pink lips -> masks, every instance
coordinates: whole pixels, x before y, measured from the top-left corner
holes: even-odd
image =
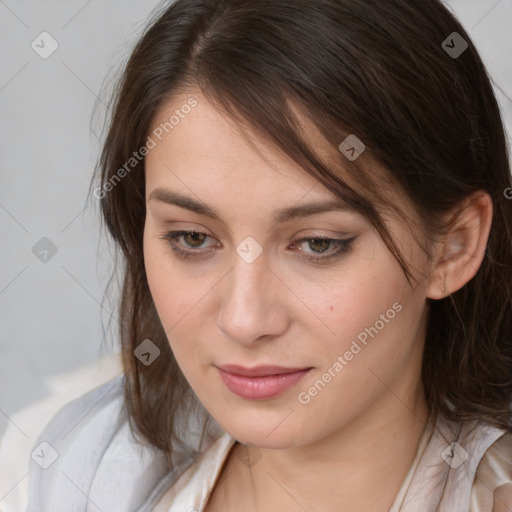
[[[292,386],[304,377],[312,368],[287,368],[276,366],[262,366],[251,368],[246,368],[235,365],[226,365],[218,368],[223,381],[231,392],[243,398],[251,400],[260,400],[269,399],[280,394]]]

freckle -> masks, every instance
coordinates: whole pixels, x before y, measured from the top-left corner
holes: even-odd
[[[332,311],[334,307],[335,306],[331,306],[330,309]]]

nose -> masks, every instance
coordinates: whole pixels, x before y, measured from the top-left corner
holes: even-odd
[[[285,301],[286,288],[276,274],[267,264],[267,260],[263,254],[254,262],[248,263],[235,254],[233,267],[224,280],[220,292],[221,296],[218,317],[218,327],[229,338],[241,344],[248,346],[264,340],[272,339],[285,333],[289,326],[290,320]]]

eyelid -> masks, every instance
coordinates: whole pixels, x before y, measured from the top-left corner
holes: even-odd
[[[195,234],[196,235],[203,235],[208,238],[215,240],[219,243],[217,239],[211,235],[202,231],[198,230],[191,229],[183,230],[177,229],[179,230],[166,231],[161,238],[168,241],[173,241],[182,237],[183,236]],[[193,248],[189,248],[194,252],[199,252],[193,250]]]
[[[334,238],[323,235],[314,235],[295,239],[290,246],[295,247],[300,244],[314,240],[325,240],[334,243],[337,249],[326,252],[314,253],[316,252],[309,252],[299,249],[298,251],[308,256],[296,256],[303,260],[314,262],[320,264],[326,263],[337,257],[339,257],[351,250],[351,244],[358,237],[346,238]],[[184,259],[188,258],[199,259],[206,257],[211,253],[214,247],[210,246],[203,248],[184,248],[175,243],[177,239],[190,234],[204,235],[208,238],[216,238],[204,232],[193,230],[176,230],[165,232],[160,238],[164,240],[178,256]]]

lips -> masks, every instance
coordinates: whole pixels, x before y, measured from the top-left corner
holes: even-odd
[[[248,377],[261,377],[273,375],[284,375],[294,373],[306,370],[309,368],[289,368],[277,366],[260,366],[252,368],[247,368],[235,365],[226,365],[219,367],[219,369],[230,374]]]
[[[261,366],[250,368],[234,365],[225,365],[217,368],[224,383],[231,392],[243,398],[250,400],[263,400],[272,398],[279,395],[294,385],[304,377],[312,368],[289,368],[277,366]]]

